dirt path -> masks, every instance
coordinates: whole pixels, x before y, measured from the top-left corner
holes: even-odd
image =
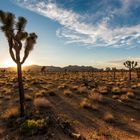
[[[104,111],[107,110],[111,110],[113,109],[116,114],[119,114],[126,115],[126,117],[130,117],[127,115],[130,113],[134,113],[135,111],[135,114],[129,114],[131,115],[129,116],[139,114],[134,110],[132,110],[132,109],[128,111],[128,107],[123,105],[118,106],[120,105],[114,103],[112,106],[105,105],[101,105],[100,111],[93,111],[84,109],[79,106],[80,100],[79,95],[75,95],[77,96],[76,98],[74,97],[68,98],[70,97],[65,97],[60,94],[61,95],[51,98],[53,97],[49,97],[49,99],[52,103],[55,109],[55,110],[58,114],[62,114],[67,116],[75,122],[76,122],[75,127],[87,140],[92,140],[92,136],[94,138],[96,137],[100,139],[111,140],[121,140],[122,137],[128,140],[136,140],[140,139],[140,129],[136,130],[135,129],[137,122],[135,122],[135,125],[133,122],[129,122],[127,125],[128,122],[121,122],[118,117],[116,122],[115,123],[109,124],[105,122],[104,121],[102,117]],[[120,111],[124,110],[123,111],[123,112]],[[126,112],[124,111],[127,110]],[[133,128],[132,126],[133,123]]]

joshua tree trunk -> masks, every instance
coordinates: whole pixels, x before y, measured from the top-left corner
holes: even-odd
[[[20,109],[21,113],[20,111],[20,117],[23,117],[25,115],[24,102],[24,97],[25,99],[24,94],[24,90],[22,78],[22,68],[20,63],[17,63],[17,67],[18,81],[19,90],[20,104]]]
[[[129,71],[129,80],[131,80],[131,68]]]
[[[116,77],[116,72],[114,70],[113,75],[113,79],[117,78]]]

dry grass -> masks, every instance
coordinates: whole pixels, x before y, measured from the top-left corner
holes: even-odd
[[[82,86],[78,88],[78,91],[81,93],[88,93],[90,91],[86,88],[88,87]]]
[[[134,98],[135,97],[135,93],[131,91],[129,91],[128,90],[127,95],[129,98]]]
[[[114,117],[112,113],[110,112],[106,112],[103,117],[104,121],[109,122],[113,122],[115,118]]]
[[[93,102],[89,99],[87,98],[83,98],[85,99],[81,100],[80,105],[82,108],[88,108],[94,110],[98,110],[99,108],[98,104],[96,103],[91,103]]]
[[[93,105],[91,105],[91,101],[87,98],[85,98],[81,100],[80,105],[81,107],[85,108],[89,108]]]
[[[99,92],[95,91],[91,91],[91,92],[88,97],[90,97],[88,98],[94,101],[101,102],[103,102],[103,94],[102,96]]]
[[[32,101],[33,99],[33,97],[31,95],[25,94],[25,100],[28,101]]]
[[[99,86],[98,89],[101,94],[107,94],[108,93],[108,89],[107,86]]]
[[[36,98],[35,100],[34,98],[33,104],[37,107],[43,108],[47,108],[51,106],[51,104],[49,100],[45,98]]]
[[[72,96],[72,91],[70,89],[66,89],[65,91],[64,89],[64,95],[70,97]]]
[[[128,97],[125,93],[124,95],[121,95],[120,98],[121,101],[128,101],[129,98]]]
[[[113,87],[111,91],[113,94],[121,94],[121,89],[118,87]]]
[[[1,118],[7,120],[5,119],[10,119],[18,116],[19,112],[19,109],[16,107],[12,107],[8,109],[1,115]]]
[[[36,99],[37,98],[40,98],[44,96],[43,94],[45,94],[43,92],[39,92],[35,94]]]

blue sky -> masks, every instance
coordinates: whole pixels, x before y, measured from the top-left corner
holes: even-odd
[[[28,64],[51,65],[59,66],[74,65],[90,65],[96,67],[105,67],[110,66],[123,67],[122,62],[128,59],[132,59],[138,61],[140,61],[140,5],[140,0],[0,0],[0,9],[6,11],[12,12],[17,16],[23,16],[27,18],[28,22],[26,29],[29,32],[36,32],[38,36],[37,44],[36,44],[34,49],[31,53],[26,63]],[[1,67],[10,61],[12,64],[8,51],[8,45],[4,36],[3,33],[0,33],[0,45],[1,49],[0,54],[1,57],[0,62]]]

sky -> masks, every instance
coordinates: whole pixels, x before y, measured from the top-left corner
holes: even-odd
[[[23,16],[28,20],[26,27],[26,31],[31,32],[35,32],[38,36],[37,42],[26,63],[26,65],[30,64],[47,65],[61,66],[72,65],[83,65],[96,67],[101,68],[110,67],[114,67],[123,68],[123,62],[127,60],[131,60],[138,61],[140,66],[140,0],[0,0],[0,10],[6,11],[14,13],[16,17]],[[0,31],[0,67],[2,67],[15,64],[12,61],[8,52],[8,46],[7,41],[3,33]]]

